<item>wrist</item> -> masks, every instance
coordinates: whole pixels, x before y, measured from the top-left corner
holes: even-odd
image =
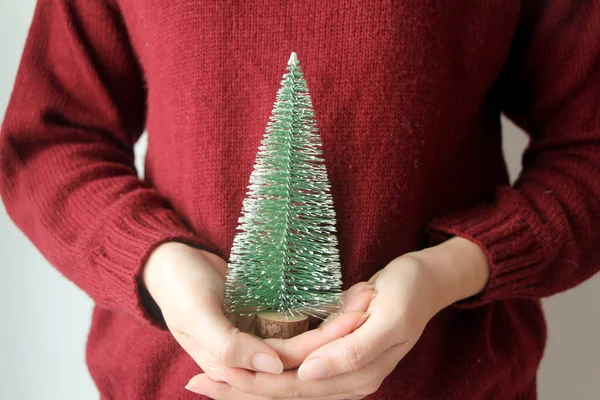
[[[155,287],[156,283],[160,281],[160,276],[164,262],[162,261],[163,255],[171,246],[174,242],[168,242],[159,245],[152,251],[142,267],[137,279],[139,296],[141,305],[146,312],[149,318],[153,320],[160,328],[165,328],[166,326],[160,307],[156,300],[157,293]]]
[[[454,237],[436,246],[411,254],[411,256],[419,258],[433,280],[437,293],[440,309],[444,308],[455,302],[474,296],[483,291],[489,279],[490,269],[487,257],[481,248],[475,243],[461,237]]]
[[[198,268],[214,268],[224,279],[227,272],[227,263],[219,256],[208,251],[196,248],[180,242],[166,242],[158,246],[153,250],[142,268],[140,275],[140,282],[143,286],[155,300],[160,303],[161,290],[165,283],[182,264],[189,263],[191,259]],[[171,292],[166,294],[171,297]]]
[[[165,267],[168,268],[169,262],[172,261],[174,252],[182,251],[189,247],[183,243],[175,242],[166,242],[157,246],[150,254],[142,268],[140,276],[140,283],[147,292],[156,300],[158,293],[158,289],[160,282],[164,280],[164,273]]]

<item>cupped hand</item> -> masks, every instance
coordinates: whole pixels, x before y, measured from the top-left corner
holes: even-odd
[[[252,400],[305,398],[330,400],[341,399],[361,399],[377,391],[383,381],[416,343],[428,322],[439,310],[454,302],[475,294],[482,290],[489,276],[489,269],[486,257],[478,246],[461,238],[456,238],[436,247],[396,258],[369,280],[369,284],[373,285],[376,295],[369,304],[368,318],[353,332],[328,342],[308,355],[298,370],[290,370],[278,375],[273,375],[229,368],[224,368],[221,372],[222,382],[216,382],[204,374],[194,377],[189,385],[195,392],[205,394],[216,399]]]
[[[217,371],[224,367],[233,367],[275,374],[283,372],[283,365],[276,351],[261,340],[247,333],[242,332],[230,322],[223,312],[224,282],[227,270],[227,262],[214,254],[179,243],[171,242],[157,247],[150,256],[143,270],[142,279],[148,291],[161,310],[166,324],[176,340],[183,348],[208,375],[217,380],[220,376],[211,371]]]
[[[250,334],[241,331],[232,322],[241,321],[233,316],[226,316],[222,310],[224,291],[224,282],[227,271],[226,261],[211,253],[173,242],[161,245],[152,253],[143,270],[142,279],[145,287],[159,307],[167,326],[177,341],[213,381],[222,381],[222,371],[231,370],[260,371],[269,374],[280,374],[284,369],[297,368],[311,351],[353,331],[365,321],[365,312],[372,297],[372,287],[365,283],[358,284],[344,293],[344,305],[340,314],[328,318],[319,328],[289,340],[275,339],[261,340]]]
[[[198,392],[219,400],[229,399],[252,400],[273,398],[284,399],[293,398],[328,399],[360,399],[376,391],[383,380],[415,343],[434,310],[433,304],[422,294],[429,291],[426,278],[419,276],[422,272],[415,260],[408,257],[395,260],[369,282],[375,287],[376,296],[372,300],[368,309],[368,317],[361,327],[338,339],[330,341],[309,354],[298,370],[285,371],[278,376],[231,369],[224,369],[221,375],[223,383],[216,382],[204,375],[197,376],[190,384]]]
[[[283,374],[297,375],[297,369],[311,352],[354,331],[366,321],[368,315],[366,311],[374,295],[373,286],[365,282],[360,282],[344,292],[344,298],[341,310],[325,320],[316,328],[290,339],[267,339],[263,341],[278,352],[286,370]],[[223,383],[228,375],[233,374],[243,374],[248,373],[260,378],[262,374],[236,368],[221,366],[218,370],[212,371],[214,374],[200,374],[190,380],[187,389],[200,394],[207,394],[216,399],[264,399],[264,397],[242,393],[237,389]],[[211,385],[216,385],[213,390],[205,388],[206,384]]]

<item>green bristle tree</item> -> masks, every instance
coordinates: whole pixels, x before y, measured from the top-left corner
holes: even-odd
[[[296,53],[292,53],[278,93],[275,104],[256,158],[229,260],[225,300],[227,313],[250,315],[267,311],[279,313],[286,318],[301,316],[323,316],[340,306],[341,298],[341,273],[337,243],[334,207],[322,151],[322,146],[308,89]]]

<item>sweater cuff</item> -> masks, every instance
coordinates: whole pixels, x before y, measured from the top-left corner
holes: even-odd
[[[483,291],[472,297],[456,302],[455,306],[469,308],[480,306],[495,300],[531,296],[530,289],[536,282],[544,263],[543,252],[539,245],[540,241],[535,236],[530,227],[527,216],[523,212],[523,207],[516,206],[512,207],[504,202],[492,205],[482,205],[447,216],[433,220],[428,227],[429,238],[435,243],[439,243],[453,236],[459,236],[476,243],[484,252],[487,256],[490,268],[490,277]]]
[[[108,222],[103,230],[105,234],[92,249],[91,256],[91,265],[98,270],[101,277],[96,283],[99,290],[107,295],[104,301],[108,307],[134,316],[145,325],[151,325],[162,329],[166,327],[162,318],[156,311],[156,305],[147,303],[151,299],[144,287],[140,285],[140,276],[142,269],[153,250],[160,245],[167,242],[179,242],[220,255],[217,249],[206,240],[192,233],[172,210],[163,208],[153,208],[149,210],[141,209],[131,209],[127,217],[120,216]]]

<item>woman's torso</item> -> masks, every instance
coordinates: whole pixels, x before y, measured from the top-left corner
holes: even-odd
[[[432,218],[491,199],[496,186],[508,183],[501,145],[500,110],[494,87],[507,59],[519,18],[520,0],[455,2],[435,1],[310,1],[300,2],[236,1],[206,2],[186,0],[160,1],[118,0],[131,40],[145,77],[148,93],[146,178],[162,194],[196,232],[208,238],[227,258],[256,153],[268,120],[290,52],[298,53],[314,106],[335,205],[340,253],[346,287],[368,278],[395,257],[426,245],[425,227]],[[539,303],[516,299],[473,310],[446,309],[432,320],[418,344],[390,376],[374,399],[507,399],[526,391],[535,375],[545,340],[545,329]],[[110,391],[115,398],[185,398],[184,383],[199,370],[167,333],[138,326],[132,318],[97,309],[88,348],[88,364],[101,390]],[[118,380],[120,368],[139,368],[140,380],[136,385]],[[126,364],[128,351],[148,352],[148,364],[143,367]]]

